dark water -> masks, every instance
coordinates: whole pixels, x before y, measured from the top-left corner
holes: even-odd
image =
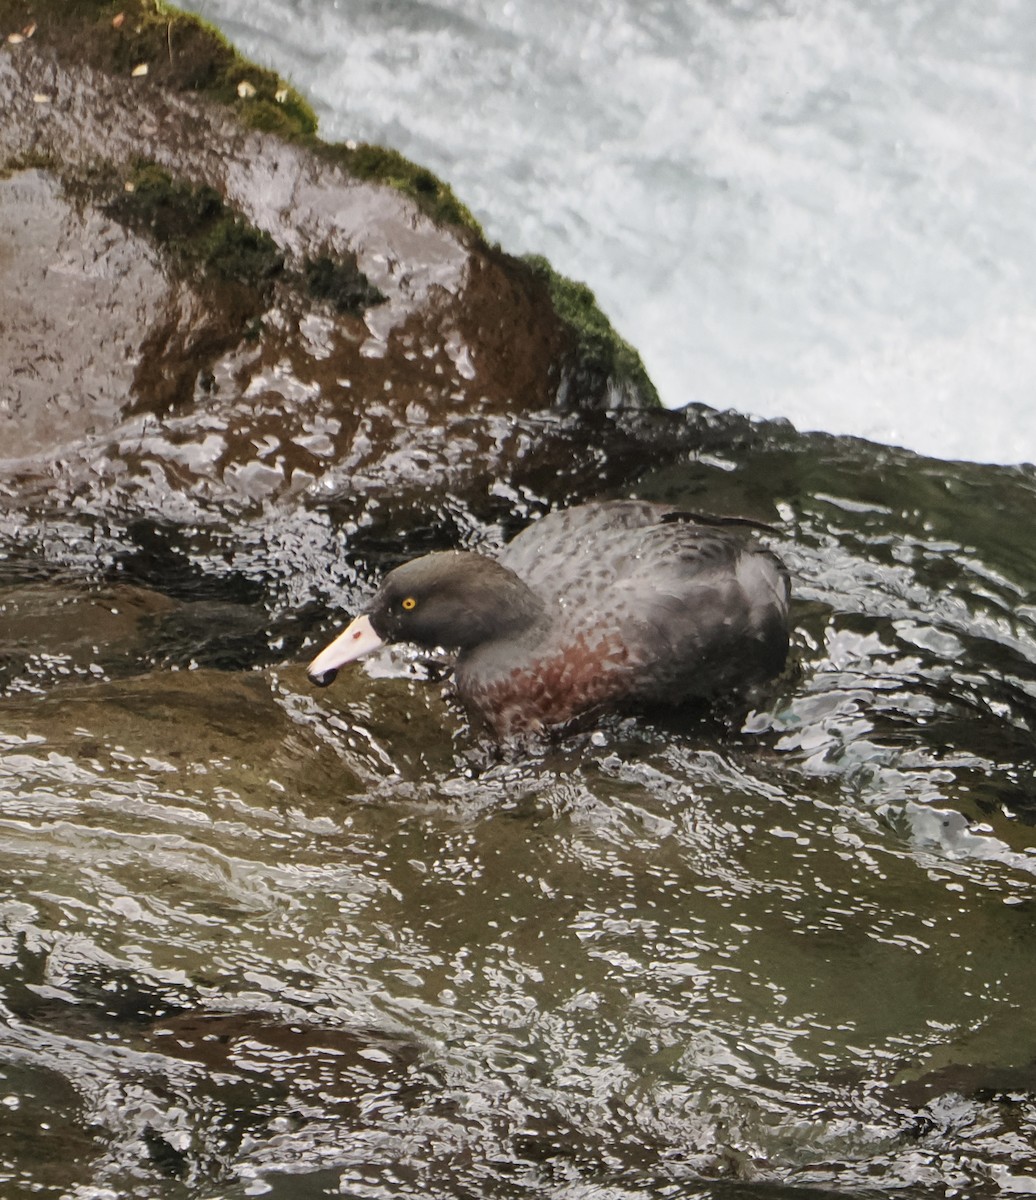
[[[776,519],[797,592],[793,665],[745,721],[686,715],[616,724],[533,757],[492,758],[421,664],[404,657],[343,673],[332,690],[312,692],[298,662],[337,619],[325,598],[357,603],[378,563],[440,541],[491,542],[542,499],[526,494],[504,524],[484,524],[447,499],[441,526],[374,543],[342,532],[337,560],[299,531],[328,517],[274,509],[225,575],[199,555],[191,572],[149,552],[87,569],[98,525],[70,507],[33,541],[20,514],[6,517],[0,745],[0,1195],[100,1197],[594,1197],[1001,1196],[1036,1192],[1036,789],[1034,785],[1036,550],[1031,534],[1036,476],[1030,469],[960,466],[778,427],[644,476],[631,491],[704,509]],[[290,572],[278,553],[299,532]]]

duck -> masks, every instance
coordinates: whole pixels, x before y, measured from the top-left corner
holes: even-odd
[[[609,712],[629,712],[741,694],[781,673],[788,651],[789,574],[783,562],[753,536],[771,528],[743,518],[702,516],[660,502],[614,499],[554,511],[533,522],[496,555],[456,550],[434,552],[406,562],[387,573],[369,605],[310,662],[307,675],[316,686],[327,686],[343,666],[391,643],[455,651],[454,680],[458,697],[472,719],[498,740],[580,726]]]

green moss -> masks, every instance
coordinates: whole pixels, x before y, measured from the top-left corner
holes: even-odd
[[[287,140],[294,140],[302,133],[310,132],[316,128],[316,116],[300,97],[296,105],[289,101],[278,102],[257,96],[238,105],[241,117],[247,125],[261,132],[275,134]]]
[[[575,339],[577,356],[582,370],[601,377],[613,379],[634,389],[642,399],[653,405],[660,405],[660,400],[637,351],[616,332],[599,306],[591,288],[557,273],[543,256],[529,255],[522,260],[548,288],[556,313],[571,331]]]
[[[319,144],[315,148],[324,157],[337,163],[351,175],[362,180],[386,184],[411,197],[427,215],[440,224],[452,224],[467,228],[483,239],[483,231],[471,212],[457,198],[450,187],[426,168],[414,163],[393,149],[368,144]]]
[[[383,302],[387,298],[371,284],[358,266],[354,254],[336,262],[327,256],[307,261],[304,268],[304,276],[308,292],[316,298],[330,301],[339,313],[357,313],[373,305]]]
[[[215,189],[176,179],[154,163],[138,163],[125,181],[122,192],[111,200],[107,210],[124,223],[146,234],[187,266],[198,266],[220,278],[256,287],[264,284],[283,269],[284,257],[269,235],[251,225],[226,205]]]
[[[25,153],[13,156],[0,164],[0,179],[6,178],[23,171],[37,170],[49,172],[53,174],[60,174],[62,165],[53,154],[36,151],[29,151]]]
[[[225,42],[233,58],[221,75],[206,89],[218,100],[235,109],[246,124],[265,132],[273,132],[288,140],[312,137],[316,133],[318,122],[315,112],[305,99],[271,70],[257,66],[240,56]],[[218,31],[210,27],[212,37],[223,38]]]

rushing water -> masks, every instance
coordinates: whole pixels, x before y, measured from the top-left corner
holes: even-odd
[[[605,1200],[1008,1197],[1036,1192],[1036,563],[1033,468],[944,463],[872,444],[705,414],[592,414],[574,425],[552,410],[500,421],[514,456],[494,451],[495,425],[455,450],[514,470],[522,445],[571,448],[571,470],[530,466],[460,496],[407,480],[423,434],[383,415],[378,478],[251,499],[223,489],[211,454],[190,484],[160,466],[231,436],[243,447],[234,467],[262,469],[269,441],[247,426],[227,371],[227,407],[179,415],[136,441],[128,488],[95,457],[57,467],[36,492],[5,476],[0,523],[0,1196],[162,1200],[310,1197]],[[796,590],[790,669],[750,714],[675,714],[613,723],[532,754],[495,755],[467,729],[433,665],[401,654],[343,671],[332,689],[313,691],[300,664],[316,641],[360,603],[385,560],[453,543],[488,547],[549,506],[590,494],[604,477],[612,491],[770,521]],[[830,6],[810,19],[872,53],[866,32],[895,27],[946,60],[967,20],[986,32],[970,44],[974,62],[1010,42],[975,87],[1017,86],[1022,130],[1025,9],[957,7],[945,27],[924,21],[921,6]],[[788,59],[787,137],[817,138],[819,126],[794,119],[797,31],[812,9],[688,6],[684,32],[742,30],[692,61],[722,71],[743,52],[741,113],[750,132],[775,81],[752,67],[769,42]],[[715,314],[743,288],[759,288],[704,375],[719,380],[721,360],[764,375],[776,356],[769,279],[752,268],[714,281]],[[288,9],[251,6],[319,89],[339,17],[314,30]],[[947,247],[965,185],[939,211],[891,222],[895,193],[876,188],[875,216],[895,244],[905,228]],[[485,22],[411,5],[406,26],[446,51],[485,36]],[[965,270],[954,289],[928,281],[963,316],[991,298]],[[672,33],[673,9],[638,7],[639,38]],[[892,295],[863,276],[849,344],[874,333],[861,298]],[[286,358],[276,378],[285,398],[304,394],[301,361]],[[615,27],[582,40],[591,81]],[[903,290],[903,348],[927,354]],[[819,361],[792,340],[781,360],[789,375]],[[361,30],[386,22],[399,6],[352,9]],[[736,242],[716,236],[701,261],[706,276]],[[446,96],[464,66],[497,62],[488,51],[441,72]],[[748,229],[746,193],[731,187],[735,229]],[[777,245],[772,209],[759,201],[759,234]],[[788,168],[821,217],[833,206]],[[1007,343],[1027,319],[1023,304],[1000,326]],[[1003,304],[1026,288],[1023,255]],[[829,315],[806,304],[803,337]],[[405,41],[384,49],[395,80]],[[997,239],[983,261],[1002,283]],[[883,108],[853,109],[879,129]],[[967,237],[957,265],[980,261]],[[867,242],[876,272],[887,245]]]
[[[1031,472],[941,465],[834,439],[803,439],[774,427],[752,444],[646,477],[642,494],[737,512],[775,503],[797,595],[793,667],[742,728],[718,718],[628,721],[533,757],[492,758],[420,666],[405,657],[343,672],[334,688],[315,694],[294,662],[248,671],[269,650],[234,634],[264,603],[186,602],[138,585],[84,581],[13,565],[1,594],[7,642],[0,778],[0,1001],[0,1183],[4,1194],[100,1197],[574,1197],[1005,1196],[1036,1189],[1036,859],[1033,730],[1036,719],[1036,552],[1017,535],[1035,500]],[[328,572],[299,548],[300,589]],[[198,625],[228,634],[205,663]],[[470,540],[493,540],[494,530],[470,525]]]
[[[326,136],[386,142],[441,172],[507,250],[545,253],[560,269],[591,284],[615,324],[637,346],[668,405],[695,401],[793,421],[800,428],[854,434],[948,458],[1010,463],[1036,460],[1036,415],[1031,400],[1036,371],[1036,246],[1031,227],[1036,129],[1036,8],[1022,0],[721,0],[569,0],[561,22],[554,0],[385,3],[380,0],[197,0],[196,7],[226,29],[247,52],[285,72],[316,102]]]

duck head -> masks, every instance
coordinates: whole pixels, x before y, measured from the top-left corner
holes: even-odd
[[[544,603],[510,570],[493,559],[472,552],[450,551],[431,554],[404,564],[389,573],[366,611],[355,618],[309,665],[307,671],[311,681],[321,687],[331,683],[340,667],[390,643],[411,643],[426,649],[442,648],[467,652],[485,643],[521,635],[544,620]]]

